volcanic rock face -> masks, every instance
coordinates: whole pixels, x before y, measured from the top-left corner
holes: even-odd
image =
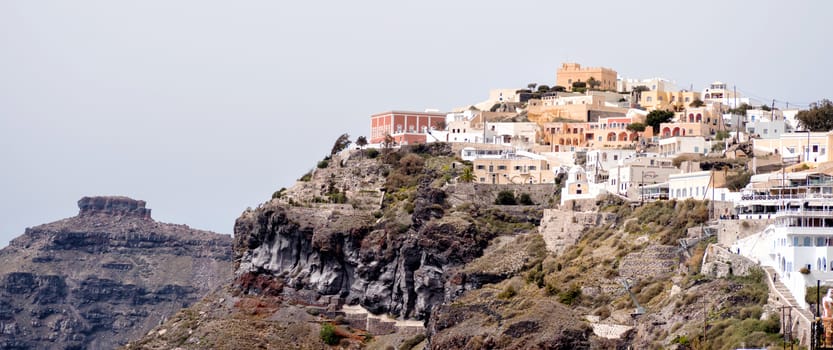
[[[288,287],[298,290],[313,291],[308,301],[315,302],[317,297],[326,295],[339,297],[348,304],[360,304],[374,313],[386,313],[419,319],[427,317],[432,306],[444,302],[447,271],[479,256],[487,243],[472,224],[460,219],[446,218],[425,223],[401,233],[374,227],[374,218],[368,213],[344,209],[334,210],[287,207],[271,203],[255,211],[245,213],[237,222],[235,228],[237,275],[260,274],[282,278]],[[417,209],[413,217],[428,214]],[[423,200],[431,201],[430,195]]]
[[[468,213],[450,211],[445,192],[431,183],[438,175],[433,174],[414,186],[412,213],[397,212],[391,206],[385,209],[396,214],[377,219],[380,207],[362,208],[335,205],[297,206],[288,204],[286,200],[273,200],[254,210],[244,212],[235,224],[235,265],[237,284],[244,292],[261,293],[244,281],[253,281],[253,275],[278,279],[288,292],[297,291],[293,296],[309,303],[336,303],[358,304],[374,313],[387,313],[406,318],[424,320],[430,315],[430,308],[454,297],[463,291],[455,282],[465,281],[465,276],[451,279],[456,269],[480,256],[494,234],[478,228]],[[291,194],[298,198],[312,197],[309,189],[332,187],[345,189],[352,201],[366,202],[355,198],[366,193],[377,193],[385,184],[387,170],[381,171],[377,160],[363,160],[351,159],[345,167],[332,167],[318,171],[303,193]]]
[[[77,202],[80,209],[79,216],[99,215],[120,216],[129,216],[146,219],[150,219],[151,210],[146,208],[145,209],[146,201],[134,200],[127,197],[84,197]]]
[[[142,335],[182,307],[192,303],[230,278],[231,237],[193,229],[183,225],[159,223],[152,220],[144,202],[124,197],[84,197],[78,203],[80,211],[78,216],[31,228],[0,251],[0,348],[33,349],[114,348]]]

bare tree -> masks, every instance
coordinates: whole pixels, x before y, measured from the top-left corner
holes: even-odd
[[[345,133],[344,133],[337,138],[333,146],[331,151],[331,155],[336,155],[334,154],[338,153],[348,147],[351,142],[349,139],[349,134]]]

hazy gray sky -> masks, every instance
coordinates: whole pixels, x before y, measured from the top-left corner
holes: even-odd
[[[833,1],[702,1],[683,4],[673,1],[352,1],[110,1],[56,1],[0,0],[0,247],[29,227],[77,214],[76,201],[84,195],[125,195],[147,201],[156,219],[231,234],[235,218],[246,208],[267,200],[275,189],[289,186],[328,152],[334,139],[344,131],[354,137],[368,134],[370,114],[391,109],[448,109],[485,100],[490,88],[521,87],[530,82],[553,84],[557,67],[564,61],[615,68],[621,76],[637,78],[660,76],[697,89],[718,79],[759,98],[805,103],[833,96],[833,74],[831,70],[833,27],[830,23]]]

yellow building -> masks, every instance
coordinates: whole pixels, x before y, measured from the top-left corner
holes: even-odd
[[[552,183],[554,180],[554,173],[550,168],[549,162],[545,159],[538,159],[512,155],[499,158],[477,158],[473,162],[475,181],[479,183],[500,184],[529,184]]]
[[[589,95],[584,95],[580,96],[546,96],[541,99],[529,99],[527,107],[527,116],[529,121],[538,123],[540,126],[544,123],[565,120],[581,122],[591,122],[598,121],[600,117],[624,116],[628,113],[628,108],[609,106],[605,101],[605,96]]]
[[[541,124],[543,132],[539,136],[539,143],[546,145],[552,145],[552,152],[567,151],[576,146],[586,146],[587,137],[592,138],[592,134],[589,135],[585,132],[589,130],[589,123],[573,122],[550,122]]]
[[[821,163],[833,161],[833,157],[831,157],[831,146],[833,146],[833,131],[829,132],[815,132],[787,133],[781,134],[781,137],[776,139],[753,139],[753,146],[755,150],[769,153],[780,154],[785,163],[805,162],[814,163]]]
[[[617,87],[617,72],[612,69],[601,67],[586,67],[582,68],[580,64],[576,63],[563,63],[561,67],[557,70],[556,85],[565,87],[568,91],[572,91],[572,85],[576,82],[586,82],[592,78],[600,83],[597,89],[615,91]]]
[[[687,108],[682,112],[675,113],[675,119],[669,123],[662,123],[660,126],[659,137],[664,138],[678,136],[702,136],[708,138],[713,137],[718,131],[726,129],[722,119],[722,113],[720,112],[719,105],[715,104],[702,107],[692,108]]]
[[[675,92],[667,91],[644,91],[640,93],[639,102],[640,106],[648,110],[664,110],[681,111],[689,107],[690,104],[695,100],[700,99],[700,93],[689,91],[679,91]]]

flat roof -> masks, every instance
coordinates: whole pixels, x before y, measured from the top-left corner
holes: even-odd
[[[410,111],[394,110],[390,110],[392,111],[388,111],[379,113],[377,113],[370,116],[376,116],[394,114],[417,115],[418,115],[440,116],[444,117],[448,114],[447,113],[437,112],[424,112]]]

